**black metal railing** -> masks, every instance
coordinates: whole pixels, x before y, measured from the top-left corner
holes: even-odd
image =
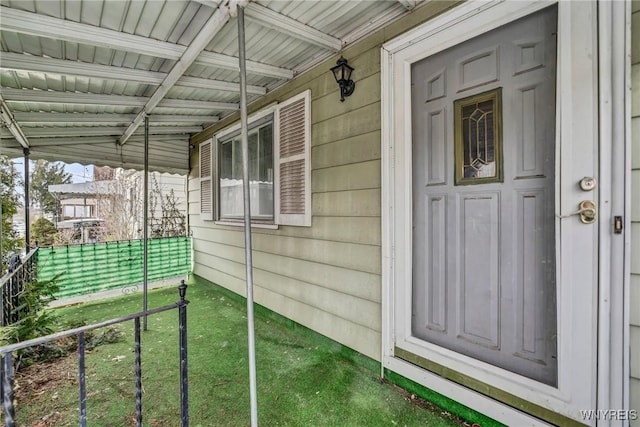
[[[22,261],[18,255],[14,255],[10,260],[7,274],[0,278],[0,290],[2,301],[0,307],[0,326],[7,326],[17,322],[20,318],[20,312],[19,308],[20,304],[20,295],[24,290],[27,284],[37,279],[36,263],[38,247],[30,251]]]
[[[133,314],[91,325],[81,327],[18,343],[0,347],[0,355],[2,359],[3,370],[1,379],[4,391],[3,396],[5,427],[15,427],[15,417],[13,387],[13,352],[30,347],[41,345],[67,337],[77,336],[78,347],[79,421],[79,425],[83,427],[87,425],[85,370],[85,332],[132,320],[134,321],[136,393],[136,418],[138,427],[142,427],[142,380],[141,357],[140,318],[142,317],[178,308],[179,314],[180,377],[181,427],[188,427],[189,420],[188,407],[187,331],[187,305],[189,301],[185,299],[187,285],[183,281],[178,288],[180,299],[176,303]]]

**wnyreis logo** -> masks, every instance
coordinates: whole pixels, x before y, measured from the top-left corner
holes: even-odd
[[[580,410],[580,415],[583,420],[588,421],[596,420],[601,421],[611,421],[615,420],[619,421],[626,420],[639,420],[639,415],[637,410],[618,410],[610,409],[608,410]]]

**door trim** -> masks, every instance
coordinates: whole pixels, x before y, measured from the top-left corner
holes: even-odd
[[[381,50],[382,60],[382,251],[383,258],[382,275],[382,345],[383,367],[401,374],[457,401],[508,424],[529,425],[540,425],[540,420],[415,366],[395,356],[396,337],[395,325],[398,282],[406,283],[407,273],[411,271],[411,257],[405,242],[411,242],[411,222],[410,195],[396,195],[398,189],[406,188],[411,181],[411,153],[399,141],[408,140],[404,135],[410,135],[410,120],[393,123],[394,112],[410,110],[410,100],[397,101],[394,95],[394,77],[400,74],[405,78],[410,75],[410,67],[394,67],[394,56],[404,51],[402,58],[406,63],[411,63],[551,5],[553,2],[483,2],[469,1],[385,44]],[[558,388],[550,387],[481,362],[474,361],[475,377],[483,382],[524,398],[532,403],[559,413],[565,413],[561,403],[572,401],[571,391],[566,388],[570,378],[579,371],[566,368],[570,348],[558,341],[559,352],[564,351],[564,365],[559,365]],[[447,360],[447,367],[464,373],[464,366],[469,364],[469,358],[436,346],[427,349],[436,361]],[[596,355],[586,355],[593,359],[585,363],[584,385],[593,391],[593,398],[579,403],[587,409],[596,409]],[[570,43],[565,39],[559,40],[558,89],[560,94],[562,85],[572,83],[565,74],[569,64],[568,58],[563,60],[561,46]],[[558,6],[559,34],[569,26],[571,2],[560,2]],[[576,310],[585,302],[595,311],[601,295],[594,291],[582,301],[569,302],[568,310]],[[424,349],[424,343],[409,338],[404,341],[406,348]],[[574,200],[566,200],[555,209],[559,213],[572,209]],[[594,25],[588,32],[595,32],[597,6],[592,4],[588,13]],[[427,50],[411,51],[412,46],[429,38]],[[600,229],[610,229],[607,222],[610,216],[600,217]],[[589,83],[594,94],[598,95],[597,78]],[[565,294],[557,303],[568,300]],[[597,122],[593,131],[600,132]],[[602,278],[609,270],[599,273]],[[591,342],[596,343],[595,331]],[[603,339],[601,327],[598,338]],[[411,117],[407,113],[398,117]],[[605,362],[601,352],[600,362]],[[597,55],[596,45],[592,54]],[[584,334],[592,334],[588,329]]]
[[[604,367],[598,371],[598,389],[597,408],[630,410],[629,393],[629,379],[630,375],[629,358],[630,303],[631,187],[631,64],[629,53],[631,49],[631,6],[629,2],[602,2],[598,3],[599,45],[599,96],[601,200],[608,202],[609,209],[602,211],[600,219],[600,252],[606,256],[600,256],[599,312],[598,335],[598,365]],[[612,230],[613,218],[616,214],[624,217],[623,234],[614,234]],[[602,420],[597,425],[611,425],[607,420]]]

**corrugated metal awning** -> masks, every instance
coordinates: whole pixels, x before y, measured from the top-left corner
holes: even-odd
[[[0,74],[3,127],[0,131],[0,150],[13,157],[20,156],[27,147],[32,158],[140,169],[143,165],[143,123],[145,114],[149,116],[150,170],[184,173],[188,170],[189,137],[239,109],[238,47],[235,20],[229,13],[229,0],[133,0],[111,1],[89,0],[0,0],[0,30],[1,40]],[[249,2],[245,8],[248,98],[251,102],[389,22],[407,13],[421,2],[416,0],[332,1],[267,0]]]

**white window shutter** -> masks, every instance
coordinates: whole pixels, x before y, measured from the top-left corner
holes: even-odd
[[[202,220],[213,220],[213,188],[212,169],[213,157],[213,145],[210,141],[199,144],[199,158],[200,180],[200,215]]]
[[[277,107],[276,146],[276,190],[275,195],[276,223],[282,225],[311,226],[311,174],[310,153],[311,145],[310,106],[311,102],[310,89],[282,103]]]

